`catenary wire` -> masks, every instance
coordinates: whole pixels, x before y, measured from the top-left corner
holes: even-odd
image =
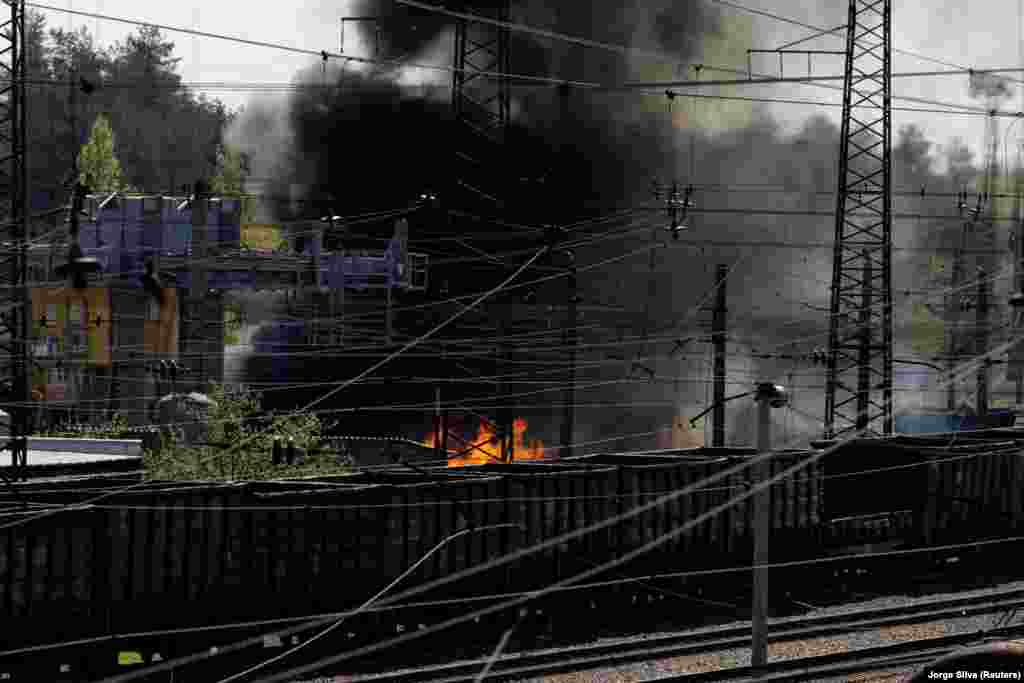
[[[173,666],[186,660],[191,661],[197,661],[206,657],[203,655],[199,655],[186,658],[179,659],[161,666],[166,669],[168,665]],[[788,470],[764,482],[757,487],[751,490],[751,494],[759,489],[759,488],[769,486],[776,479],[781,478],[790,472]],[[711,477],[706,478],[702,483],[711,483],[719,479],[732,473],[731,471],[724,473],[719,473]],[[433,629],[433,631],[440,630],[456,623],[460,623],[465,619],[461,619],[457,620],[450,620]],[[494,610],[487,610],[470,615],[469,619],[476,616],[480,616]],[[393,644],[397,642],[403,642],[409,638],[399,638],[386,644]],[[681,495],[688,492],[685,488],[684,490],[676,492],[674,495]],[[820,455],[823,455],[834,450],[837,446],[828,449]],[[564,541],[564,539],[560,537],[552,540],[557,543]],[[458,572],[454,578],[462,578],[458,575],[466,574],[468,572]],[[333,663],[333,661],[339,661],[339,659],[333,657],[332,662],[326,662],[322,661],[317,663]],[[533,549],[533,552],[541,548],[545,544],[541,544]],[[113,680],[129,680],[123,677],[119,677]],[[154,669],[147,669],[145,673],[149,673],[155,671]],[[840,445],[844,443],[852,437],[840,441]],[[310,628],[310,625],[305,625],[304,627],[300,627],[300,629]],[[552,587],[550,586],[544,590],[549,591]],[[535,592],[530,595],[535,596],[539,594]],[[498,609],[509,606],[507,604],[502,606]],[[809,464],[806,460],[802,465]],[[659,502],[668,502],[666,499]],[[287,673],[291,674],[296,672],[292,671]],[[589,530],[583,530],[585,534]],[[319,625],[319,621],[313,625]],[[573,579],[577,579],[579,577],[572,577]],[[739,468],[729,468],[738,470]],[[640,506],[646,508],[649,506]],[[826,559],[834,559],[832,558],[823,558]],[[616,519],[616,521],[622,521],[617,519]],[[604,566],[602,569],[608,567]],[[800,468],[800,465],[796,466]],[[594,526],[600,526],[599,524]]]
[[[383,649],[515,606],[606,570],[611,569],[664,543],[714,515],[770,486],[775,482],[827,455],[846,442],[848,438],[759,483],[748,491],[710,510],[678,528],[616,559],[528,594],[524,597],[476,611],[468,615],[447,620],[430,628],[336,656],[324,658],[310,665],[295,668],[266,680],[277,681],[347,659]],[[536,545],[525,551],[518,551],[470,569],[460,571],[449,577],[430,582],[419,588],[414,588],[388,600],[398,601],[487,569],[491,569],[528,554],[560,544],[605,527],[601,522],[573,532],[566,533]],[[615,517],[613,523],[629,518],[688,493],[692,487],[685,488],[651,503],[638,506],[631,512]],[[706,478],[702,483],[711,483],[767,458],[771,454],[763,454],[742,465],[731,468]],[[135,677],[131,674],[127,677],[117,677],[110,681],[130,680]],[[196,660],[205,658],[205,654],[195,655]],[[146,671],[154,672],[163,669],[155,668]],[[304,627],[314,628],[319,622]]]

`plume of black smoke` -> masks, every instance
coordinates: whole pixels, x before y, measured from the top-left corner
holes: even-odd
[[[512,177],[549,175],[547,195],[511,191],[514,207],[528,206],[532,212],[521,219],[537,223],[601,213],[626,205],[651,204],[650,180],[730,186],[728,193],[701,189],[693,196],[699,208],[833,211],[839,131],[827,118],[811,117],[798,136],[784,136],[775,122],[755,109],[751,126],[709,138],[696,131],[674,129],[669,114],[639,108],[637,96],[569,92],[568,120],[560,119],[561,104],[554,88],[515,88],[522,113],[515,126],[518,143],[492,167]],[[445,93],[402,88],[387,76],[346,72],[328,74],[333,87],[324,90],[318,68],[303,76],[309,84],[290,100],[284,128],[268,128],[288,144],[288,154],[268,166],[272,194],[287,194],[291,185],[301,185],[320,205],[307,207],[308,217],[329,207],[346,214],[402,206],[448,172],[454,137]],[[669,246],[658,251],[652,291],[646,253],[579,278],[584,303],[616,303],[639,313],[650,305],[651,321],[628,330],[635,335],[680,327],[680,334],[707,332],[691,314],[712,287],[715,263],[732,263],[744,255],[730,277],[730,337],[743,343],[730,345],[730,393],[747,390],[755,381],[782,377],[793,365],[752,358],[750,348],[769,350],[787,340],[819,334],[807,347],[825,344],[831,275],[831,252],[765,247],[758,251],[721,246],[689,247],[677,245],[660,229],[654,236]],[[698,52],[701,35],[717,29],[717,16],[690,3],[563,3],[557,6],[530,0],[514,6],[514,20],[600,40],[677,53],[682,61]],[[514,33],[512,69],[518,73],[555,74],[572,79],[618,80],[630,75],[630,59]],[[829,241],[835,224],[831,218],[707,213],[691,216],[691,238],[708,241]],[[697,344],[697,358],[651,360],[657,375],[690,377],[682,382],[632,381],[596,394],[577,393],[577,400],[679,402],[691,416],[706,406],[708,370],[700,357],[706,346]],[[668,427],[678,411],[667,407],[579,412],[580,439]],[[930,191],[955,187],[956,181],[934,171],[929,145],[918,132],[905,132],[893,154],[897,187],[927,185]],[[387,54],[416,53],[443,32],[443,23],[428,17],[415,21],[416,31],[387,31]],[[314,363],[300,357],[287,363],[289,382],[322,381],[354,375],[351,365]],[[649,244],[650,234],[645,231],[629,239],[605,241],[577,251],[580,264],[606,259]],[[643,354],[635,345],[622,348],[630,361],[585,377],[594,381],[622,377],[630,362]],[[549,444],[557,433],[557,410],[529,420]],[[466,279],[466,288],[479,291],[482,282],[459,269],[432,273],[433,281]],[[957,179],[971,171],[970,159],[954,148],[949,154]],[[895,269],[895,289],[909,288],[917,276],[908,269]],[[391,365],[389,375],[423,374],[412,360]],[[821,389],[801,389],[803,406],[821,406]],[[737,191],[742,185],[788,187],[787,194]],[[898,200],[895,210],[924,209],[917,200]],[[733,406],[728,415],[737,429],[746,419]],[[290,395],[280,405],[312,399],[319,391],[308,396]],[[358,13],[386,11],[367,1]],[[554,394],[546,394],[535,402],[555,402]],[[729,440],[743,442],[747,435],[736,433]]]

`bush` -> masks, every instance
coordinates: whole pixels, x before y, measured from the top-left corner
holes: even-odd
[[[37,432],[38,436],[45,437],[68,438],[126,439],[138,437],[131,429],[126,419],[116,412],[109,422],[101,425],[94,425],[69,423],[61,424],[54,428]]]
[[[320,447],[324,425],[316,415],[305,414],[293,416],[262,413],[260,394],[244,386],[235,387],[211,383],[208,395],[214,401],[208,416],[208,443],[188,445],[179,441],[170,430],[163,433],[130,428],[122,416],[116,413],[108,424],[96,426],[66,424],[38,435],[69,438],[143,439],[143,458],[147,479],[164,480],[260,480],[348,473],[351,469],[350,459],[340,460],[336,451]],[[293,465],[274,465],[272,458],[274,439],[280,439],[283,447],[292,438],[301,461]]]
[[[147,450],[144,455],[148,478],[167,480],[207,480],[211,479],[258,480],[346,473],[350,470],[350,462],[339,462],[336,452],[321,448],[323,425],[316,415],[281,416],[261,413],[261,394],[248,388],[211,384],[208,395],[214,401],[208,416],[209,438],[208,444],[183,445],[171,435],[165,435],[160,449]],[[275,439],[280,439],[284,447],[290,438],[301,456],[300,462],[293,465],[273,465],[273,447]]]

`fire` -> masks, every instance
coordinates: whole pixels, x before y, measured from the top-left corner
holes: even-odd
[[[468,443],[464,443],[450,434],[448,440],[448,467],[457,467],[500,462],[500,444],[495,430],[490,423],[481,420],[475,436],[470,439]],[[526,435],[528,424],[524,418],[516,418],[513,422],[513,461],[540,460],[545,458],[544,443],[538,439],[527,440]],[[421,443],[429,448],[436,448],[435,434],[431,432]],[[469,449],[472,444],[475,448]]]

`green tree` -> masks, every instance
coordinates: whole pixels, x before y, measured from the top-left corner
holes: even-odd
[[[88,142],[83,146],[78,158],[81,182],[95,191],[104,192],[121,191],[125,186],[120,164],[114,153],[114,135],[107,117],[101,114],[96,119]]]
[[[223,196],[238,196],[243,193],[244,183],[244,173],[241,153],[230,145],[224,144],[219,147],[217,155],[217,172],[211,181],[211,188],[213,193]]]
[[[179,480],[216,479],[255,480],[349,473],[351,462],[341,461],[336,453],[321,447],[324,426],[315,414],[276,415],[261,409],[261,394],[246,387],[211,384],[207,393],[213,402],[207,419],[209,444],[186,447],[168,438],[160,449],[145,452],[144,457],[148,479]],[[274,465],[272,457],[274,439],[291,440],[302,453],[301,462],[291,465]]]

